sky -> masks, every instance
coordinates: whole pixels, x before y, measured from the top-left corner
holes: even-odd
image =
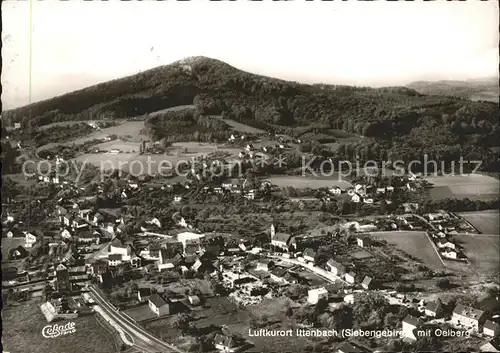
[[[339,1],[327,2],[299,0],[284,2],[221,1],[196,0],[191,2],[163,1],[124,2],[116,1],[16,1],[2,1],[3,46],[2,99],[4,109],[13,108],[102,82],[132,74],[191,56],[201,55],[218,59],[243,70],[300,82],[379,86],[404,85],[417,80],[469,79],[498,76],[498,1],[436,2]]]

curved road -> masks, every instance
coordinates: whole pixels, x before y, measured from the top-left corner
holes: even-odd
[[[181,353],[186,353],[178,348],[162,341],[138,325],[133,321],[111,305],[93,286],[89,286],[90,291],[89,294],[106,314],[128,335],[133,338],[134,346],[142,352],[151,353],[170,353],[174,352]]]

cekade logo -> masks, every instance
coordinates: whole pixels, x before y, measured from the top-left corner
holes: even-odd
[[[42,330],[42,333],[43,337],[48,338],[54,338],[72,333],[76,332],[75,327],[75,323],[73,322],[69,322],[65,325],[57,325],[57,324],[45,326]]]

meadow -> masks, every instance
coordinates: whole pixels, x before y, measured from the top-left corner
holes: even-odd
[[[119,139],[99,144],[93,146],[93,149],[97,149],[105,151],[109,151],[113,149],[117,149],[123,152],[136,153],[139,151],[140,144],[137,142],[124,141]]]
[[[434,186],[430,189],[430,197],[433,199],[454,198],[452,197],[463,198],[469,198],[474,200],[479,199],[497,199],[499,195],[499,188],[500,184],[499,180],[489,176],[480,174],[472,174],[468,175],[438,176],[427,177],[424,179]]]
[[[345,180],[342,180],[340,176],[336,173],[330,177],[298,176],[272,176],[266,179],[266,180],[279,187],[286,187],[290,186],[296,188],[310,188],[314,189],[321,188],[329,188],[337,186],[341,188],[345,188],[352,187],[352,184]]]
[[[221,120],[232,128],[234,131],[242,133],[247,133],[258,134],[267,133],[264,130],[249,126],[250,125],[243,124],[230,119],[224,119],[220,116],[213,116],[211,117],[217,118]]]
[[[500,214],[499,210],[484,210],[486,211],[468,212],[464,212],[459,214],[473,225],[477,229],[482,233],[490,235],[500,235]]]
[[[500,250],[500,236],[496,235],[462,235],[456,236],[452,239],[458,244],[463,247],[463,252],[467,257],[470,265],[471,265],[482,275],[495,275],[499,273],[500,265],[500,258],[499,254]]]
[[[116,342],[114,336],[110,332],[111,328],[105,328],[92,316],[81,317],[75,320],[75,333],[50,339],[42,337],[42,328],[48,324],[39,307],[40,302],[32,300],[30,301],[21,303],[3,309],[2,314],[3,338],[2,336],[3,352],[22,353],[45,352],[58,353],[85,353],[89,352],[112,353],[119,351],[121,342]],[[68,321],[58,321],[57,324],[64,325]]]
[[[421,260],[425,264],[432,268],[439,269],[445,268],[439,256],[434,249],[428,237],[424,232],[404,231],[395,231],[393,232],[380,232],[372,233],[373,237],[384,240],[410,255]]]

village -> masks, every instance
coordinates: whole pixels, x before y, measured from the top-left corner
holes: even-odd
[[[91,191],[55,177],[40,176],[36,182],[60,189],[54,210],[49,210],[50,231],[27,228],[7,212],[3,237],[24,240],[22,244],[10,250],[9,260],[17,262],[28,259],[20,268],[4,267],[3,292],[16,300],[40,297],[45,300],[40,307],[48,322],[99,313],[118,330],[120,325],[101,310],[94,310],[97,294],[137,325],[151,325],[166,318],[176,318],[177,326],[189,331],[216,333],[208,347],[224,352],[256,350],[250,338],[232,332],[222,324],[214,328],[209,319],[212,311],[222,313],[237,312],[276,298],[288,297],[292,302],[291,311],[311,307],[334,312],[345,307],[353,307],[360,296],[379,295],[388,305],[405,308],[405,315],[395,327],[405,342],[414,342],[432,327],[434,333],[439,327],[453,337],[476,337],[488,351],[497,346],[500,331],[498,309],[487,311],[459,304],[444,303],[439,297],[428,301],[425,294],[408,290],[410,286],[398,284],[397,274],[391,272],[398,263],[409,261],[415,266],[423,267],[399,252],[395,253],[377,234],[413,231],[423,231],[441,261],[467,262],[461,246],[449,239],[460,233],[475,234],[479,231],[459,216],[444,210],[426,213],[415,212],[419,204],[403,203],[396,213],[380,216],[360,216],[324,229],[293,234],[282,231],[271,222],[265,231],[266,239],[258,244],[250,238],[237,238],[229,232],[202,231],[179,212],[173,214],[167,225],[157,217],[142,217],[139,223],[130,212],[124,213],[121,207],[97,207],[89,200],[95,200],[94,192],[103,200],[109,199],[110,188],[104,183],[95,185]],[[366,182],[358,182],[351,189],[335,187],[321,191],[312,202],[324,204],[337,197],[349,198],[352,203],[390,203],[395,186],[376,187]],[[213,185],[197,186],[198,193],[218,196],[232,194],[255,203],[279,189],[267,181],[257,184],[232,178]],[[202,179],[194,167],[185,184],[159,184],[155,189],[168,193],[171,203],[180,207],[193,197],[194,183]],[[143,178],[130,178],[119,182],[111,191],[119,201],[129,200],[145,189],[151,190],[151,182]],[[372,352],[367,341],[350,339],[335,346],[338,352]],[[410,181],[399,180],[397,190],[411,190],[410,185],[418,185],[418,179],[410,175]],[[38,261],[30,252],[34,248],[52,258],[51,263]],[[440,280],[438,273],[424,268],[426,279],[435,276],[445,290],[449,280]],[[299,327],[313,329],[316,324],[305,318]],[[300,210],[309,204],[301,200]],[[289,197],[291,204],[298,202]]]

